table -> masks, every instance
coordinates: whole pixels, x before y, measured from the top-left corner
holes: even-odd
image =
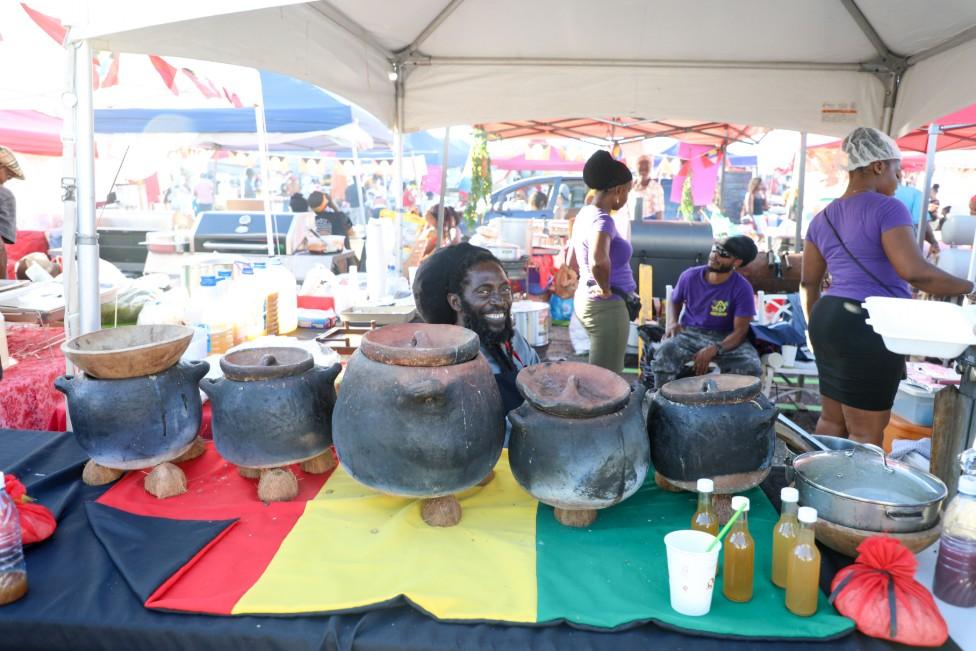
[[[0,428],[47,430],[58,407],[64,405],[63,396],[53,388],[54,379],[65,373],[65,362],[59,346],[64,339],[63,328],[18,325],[8,324],[7,331],[8,346],[11,358],[17,359],[17,363],[4,370],[0,388]]]
[[[60,525],[53,538],[26,551],[30,591],[24,599],[0,608],[0,647],[26,651],[32,649],[130,649],[170,651],[182,648],[300,650],[308,649],[384,651],[390,650],[525,649],[678,649],[691,647],[708,651],[782,649],[783,643],[762,643],[689,636],[651,624],[612,633],[583,630],[564,625],[536,627],[440,623],[399,602],[363,613],[328,616],[272,617],[219,617],[165,613],[145,610],[92,533],[84,511],[84,503],[95,500],[107,488],[84,486],[79,479],[85,456],[70,434],[0,430],[0,468],[18,474],[32,495],[54,511]],[[788,643],[790,649],[847,650],[893,649],[892,645],[854,633],[843,638],[821,643]],[[843,561],[825,552],[823,580],[829,578]],[[950,641],[947,648],[958,648]]]

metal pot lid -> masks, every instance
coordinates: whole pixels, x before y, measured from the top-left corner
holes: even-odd
[[[454,365],[470,361],[478,355],[480,348],[480,342],[477,335],[472,331],[459,326],[439,324],[406,323],[385,326],[367,333],[362,338],[360,349],[365,356],[375,362],[400,366],[426,367]]]
[[[698,405],[710,405],[738,403],[755,398],[759,394],[761,387],[760,379],[751,376],[728,374],[689,377],[671,381],[663,385],[660,390],[661,394],[667,399],[681,404]]]
[[[885,458],[883,452],[875,446],[862,445],[854,449],[808,452],[800,455],[793,460],[795,471],[809,484],[825,492],[852,499],[893,506],[924,505],[940,501],[947,496],[946,486],[935,476],[898,461]]]
[[[547,362],[526,367],[519,372],[516,379],[517,386],[524,398],[537,409],[557,416],[573,418],[588,418],[613,413],[623,408],[630,398],[630,388],[627,382],[616,374],[600,367],[578,362]]]
[[[313,368],[314,361],[310,353],[304,349],[292,347],[262,347],[244,349],[226,354],[220,360],[220,367],[225,377],[231,380],[244,381],[267,380],[288,377],[301,374]]]

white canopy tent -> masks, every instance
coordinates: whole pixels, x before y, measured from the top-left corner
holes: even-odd
[[[719,121],[842,135],[857,125],[875,126],[896,135],[973,102],[974,82],[968,72],[976,67],[976,3],[971,0],[816,0],[607,0],[599,4],[588,0],[324,0],[311,3],[297,0],[171,0],[167,3],[140,3],[137,12],[129,0],[89,0],[72,4],[70,39],[98,49],[180,56],[251,66],[286,74],[331,90],[363,107],[394,128],[396,139],[405,131],[461,124],[572,116],[621,116]],[[80,202],[82,225],[87,201]],[[79,178],[80,198],[88,199]]]
[[[402,88],[402,128],[408,131],[464,123],[590,115],[630,115],[730,122],[842,135],[854,124],[874,126],[898,134],[972,102],[974,84],[968,74],[976,62],[976,4],[970,0],[816,0],[608,0],[602,3],[580,0],[421,0],[331,0],[312,2],[261,0],[176,0],[133,7],[127,0],[90,0],[78,3],[72,39],[91,39],[94,48],[200,58],[268,69],[303,79],[351,99],[392,126],[396,124],[396,86]],[[400,74],[396,85],[388,78],[394,69]]]

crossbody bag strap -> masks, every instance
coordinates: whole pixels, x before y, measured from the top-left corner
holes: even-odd
[[[886,291],[892,297],[898,297],[897,293],[893,292],[891,287],[882,281],[868,269],[865,266],[849,249],[830,220],[825,209],[823,215],[826,222],[834,234],[838,242],[847,254],[856,265],[876,283]]]

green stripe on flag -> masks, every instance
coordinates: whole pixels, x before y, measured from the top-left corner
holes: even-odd
[[[757,545],[754,599],[744,604],[729,602],[722,594],[721,576],[716,582],[711,612],[702,618],[680,615],[670,608],[664,535],[674,530],[688,528],[697,500],[693,493],[672,493],[658,489],[653,480],[653,472],[641,490],[627,501],[600,512],[596,521],[589,529],[574,529],[558,524],[551,507],[540,505],[537,513],[536,536],[539,623],[560,620],[593,627],[614,628],[635,622],[653,620],[675,627],[712,634],[756,638],[825,639],[843,634],[853,629],[853,622],[837,614],[821,593],[820,608],[814,616],[805,618],[792,615],[784,606],[784,592],[769,581],[772,531],[778,514],[758,487],[746,493],[752,502],[749,525]]]

